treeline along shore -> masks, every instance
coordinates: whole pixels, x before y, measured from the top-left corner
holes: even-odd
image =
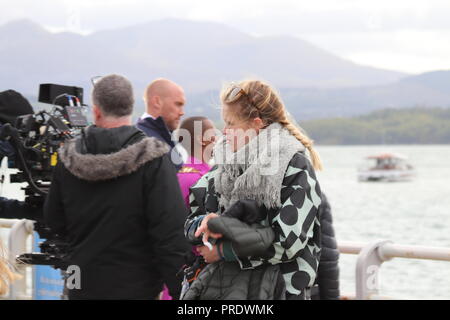
[[[373,112],[366,115],[349,118],[336,118],[318,119],[299,122],[302,128],[315,140],[316,144],[325,145],[361,145],[384,144],[450,144],[450,108],[433,108],[415,107],[404,109],[385,109]]]

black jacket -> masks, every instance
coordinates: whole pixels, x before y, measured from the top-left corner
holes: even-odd
[[[248,270],[242,270],[237,262],[218,261],[205,267],[189,288],[182,299],[186,300],[285,300],[285,283],[279,265],[264,265]],[[208,221],[208,227],[212,232],[224,235],[219,241],[228,241],[232,243],[233,251],[237,256],[253,256],[264,254],[276,237],[271,226],[265,227],[256,222],[264,220],[267,210],[262,206],[258,206],[255,200],[243,200],[237,202],[220,216]],[[186,234],[191,243],[197,243],[198,239],[187,230]]]
[[[25,219],[36,220],[42,218],[42,209],[36,206],[33,206],[25,202],[12,199],[8,199],[0,196],[0,218],[5,219]]]
[[[86,130],[85,138],[80,138],[66,143],[59,153],[60,161],[55,169],[50,191],[45,203],[44,214],[47,223],[55,232],[66,236],[69,243],[69,254],[68,263],[79,266],[81,270],[81,289],[69,290],[69,299],[154,299],[162,289],[163,282],[167,285],[172,296],[177,298],[180,292],[181,284],[175,275],[184,263],[184,255],[190,249],[183,235],[183,224],[187,213],[176,176],[176,171],[166,154],[168,149],[165,144],[153,138],[148,138],[137,128],[130,126],[108,129],[104,129],[93,126]]]
[[[322,202],[319,210],[321,229],[321,241],[322,245],[321,254],[318,270],[317,281],[319,292],[312,293],[312,299],[317,300],[334,300],[339,299],[340,295],[339,284],[339,252],[336,241],[330,204],[329,203],[324,193],[322,193]]]
[[[156,120],[150,117],[138,120],[138,121],[136,126],[146,134],[147,136],[156,138],[161,141],[167,143],[170,148],[169,154],[171,159],[177,170],[181,169],[183,164],[182,157],[175,147],[176,145],[172,138],[172,132],[169,130],[162,117],[158,117]]]

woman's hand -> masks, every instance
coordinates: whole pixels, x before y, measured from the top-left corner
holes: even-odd
[[[201,246],[197,247],[198,252],[202,255],[206,263],[210,264],[218,261],[221,259],[218,252],[218,248],[217,245],[214,245],[211,251],[209,248],[205,246]]]
[[[209,231],[207,224],[209,220],[215,218],[219,217],[220,216],[214,213],[211,213],[206,216],[202,221],[200,226],[195,233],[195,237],[198,237],[203,234],[203,236],[202,240],[204,243],[207,242],[209,237],[216,239],[221,238],[223,234],[217,233],[213,233]]]

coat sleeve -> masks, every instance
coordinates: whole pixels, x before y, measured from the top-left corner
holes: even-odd
[[[44,220],[47,226],[54,232],[62,236],[66,235],[66,222],[61,189],[61,176],[64,169],[62,163],[59,161],[53,173],[51,185],[44,204]]]
[[[264,253],[272,243],[274,239],[274,233],[272,227],[263,227],[258,224],[249,225],[246,223],[241,221],[236,218],[224,216],[209,220],[208,223],[208,228],[213,232],[222,234],[223,238],[231,242],[231,244],[227,244],[228,248],[232,247],[233,254],[237,257],[258,256]],[[228,253],[226,257],[230,256]]]
[[[340,295],[339,284],[339,252],[337,245],[333,224],[331,207],[325,195],[322,192],[322,203],[319,209],[322,234],[322,250],[318,269],[317,282],[319,287],[320,300],[334,300],[339,299]]]
[[[12,199],[8,199],[0,196],[0,218],[7,219],[29,219],[31,220],[42,219],[42,208],[38,206],[33,206],[25,202]]]
[[[214,169],[214,167],[212,170],[201,177],[194,186],[190,188],[189,202],[190,204],[190,213],[184,225],[184,233],[189,242],[193,245],[197,245],[202,244],[201,237],[196,238],[194,234],[205,216],[210,213],[214,213],[218,211],[217,198],[215,194],[211,179],[209,178]]]
[[[274,241],[265,253],[259,257],[248,257],[248,259],[239,259],[242,268],[247,269],[264,263],[277,264],[292,261],[300,257],[310,260],[310,264],[318,266],[318,254],[320,251],[320,228],[319,213],[318,209],[321,203],[321,193],[319,185],[316,179],[314,171],[309,161],[303,156],[297,154],[291,161],[286,171],[283,181],[283,186],[281,191],[282,205],[270,218],[270,223],[275,235]]]
[[[187,215],[187,209],[183,199],[176,174],[176,170],[174,166],[171,162],[168,155],[165,155],[159,159],[153,160],[152,164],[147,167],[145,181],[146,213],[148,224],[148,232],[154,251],[157,261],[156,265],[161,276],[164,282],[167,286],[172,297],[176,299],[180,296],[182,278],[176,276],[185,262],[185,256],[189,252],[190,248],[183,234],[183,225]]]

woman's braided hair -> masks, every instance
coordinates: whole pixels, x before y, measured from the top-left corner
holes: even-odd
[[[221,91],[221,99],[222,103],[228,105],[241,120],[248,121],[258,117],[267,125],[278,122],[285,128],[298,140],[302,143],[309,152],[313,166],[317,170],[322,170],[322,163],[319,155],[313,146],[313,141],[295,125],[289,120],[287,111],[279,95],[270,85],[258,80],[246,80],[237,84],[226,87]],[[236,87],[242,89],[241,94],[237,94],[230,99],[230,95]]]

